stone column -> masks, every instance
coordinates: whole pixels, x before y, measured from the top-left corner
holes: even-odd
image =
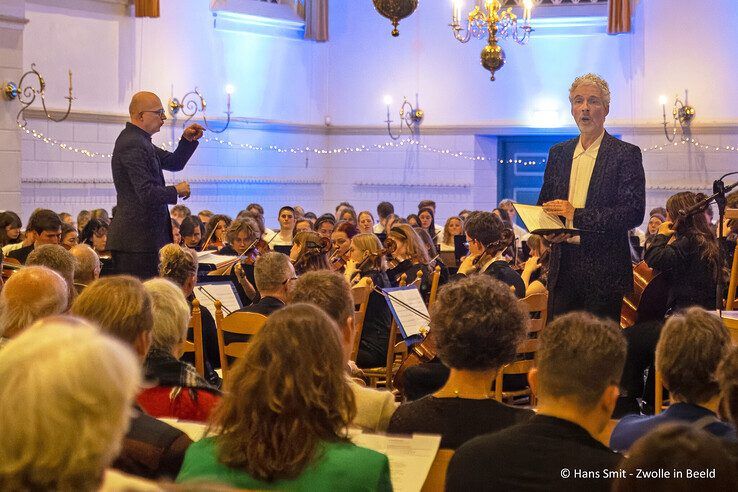
[[[20,214],[21,210],[21,137],[16,122],[16,115],[20,107],[17,100],[9,101],[0,93],[0,210],[13,210]],[[23,55],[23,29],[28,21],[25,17],[25,0],[0,0],[0,83],[4,86],[7,81],[18,82],[22,73]]]

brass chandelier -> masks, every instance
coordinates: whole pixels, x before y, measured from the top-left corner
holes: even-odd
[[[520,45],[526,44],[530,37],[532,29],[529,24],[533,0],[518,0],[523,6],[522,27],[518,23],[518,16],[512,12],[512,7],[503,10],[500,0],[474,0],[474,8],[466,15],[466,26],[461,23],[463,4],[463,0],[454,0],[452,22],[450,26],[456,39],[465,44],[473,37],[479,39],[487,37],[487,44],[481,52],[481,62],[483,67],[491,73],[491,81],[495,80],[494,74],[505,64],[505,52],[498,43],[498,37],[506,39],[511,38]]]

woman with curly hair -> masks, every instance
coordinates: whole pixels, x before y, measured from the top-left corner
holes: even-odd
[[[344,371],[344,359],[337,326],[320,308],[309,304],[296,303],[273,313],[259,333],[253,338],[244,358],[237,362],[231,374],[230,384],[221,404],[212,416],[211,427],[218,435],[200,440],[189,448],[177,482],[216,481],[239,488],[293,490],[391,490],[387,457],[379,453],[352,445],[347,434],[347,428],[356,413],[355,399]]]
[[[388,432],[405,434],[418,433],[442,434],[441,447],[455,449],[465,442],[479,435],[494,432],[528,419],[533,415],[532,411],[510,407],[494,400],[491,388],[498,369],[515,359],[517,346],[526,336],[527,316],[506,284],[485,275],[480,275],[459,280],[443,287],[431,312],[431,327],[440,359],[450,370],[446,383],[433,394],[400,406],[391,419]]]
[[[207,224],[205,233],[206,249],[213,249],[217,250],[223,248],[226,244],[226,234],[228,229],[232,222],[232,220],[228,215],[217,214],[212,216]]]

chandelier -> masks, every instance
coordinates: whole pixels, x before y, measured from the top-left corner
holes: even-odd
[[[380,15],[389,19],[393,25],[393,29],[391,33],[392,37],[399,37],[399,31],[397,28],[399,21],[409,16],[417,9],[420,0],[373,0],[374,7]]]
[[[497,70],[501,69],[505,62],[505,53],[498,43],[498,37],[506,39],[511,38],[520,45],[526,44],[530,37],[532,29],[529,24],[533,0],[518,0],[523,6],[522,26],[518,26],[518,16],[512,12],[512,7],[503,10],[500,0],[474,0],[474,7],[466,17],[466,25],[461,24],[463,0],[454,0],[452,22],[450,26],[456,39],[465,44],[473,37],[477,39],[487,38],[487,44],[481,52],[481,63],[484,68],[491,72],[491,81],[495,80],[494,74]]]

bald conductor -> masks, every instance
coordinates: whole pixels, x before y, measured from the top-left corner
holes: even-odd
[[[108,247],[112,254],[113,266],[116,273],[136,276],[143,280],[157,275],[158,251],[162,246],[173,241],[168,205],[177,203],[177,197],[187,199],[190,194],[189,184],[185,181],[173,186],[166,186],[162,170],[181,171],[198,146],[197,140],[203,135],[204,127],[194,123],[185,129],[175,151],[169,152],[153,145],[150,137],[160,130],[166,118],[162,102],[156,94],[149,92],[138,92],[133,97],[129,107],[130,121],[116,140],[112,160],[112,173],[117,196],[117,207],[108,234]]]

